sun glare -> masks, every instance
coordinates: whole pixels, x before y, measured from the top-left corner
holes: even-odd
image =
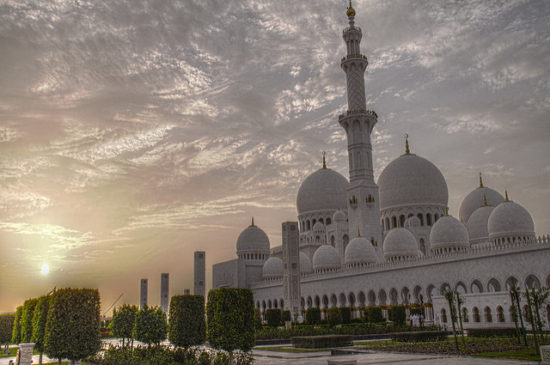
[[[49,273],[50,269],[49,265],[47,263],[43,263],[41,267],[41,274],[43,275],[47,275]]]

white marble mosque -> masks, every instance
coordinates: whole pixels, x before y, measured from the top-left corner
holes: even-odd
[[[418,304],[425,307],[426,319],[444,325],[449,323],[447,305],[440,293],[446,288],[459,290],[464,300],[462,312],[465,327],[513,326],[508,289],[511,285],[527,288],[550,287],[550,235],[536,237],[533,221],[528,211],[516,202],[485,185],[480,174],[479,183],[461,203],[458,219],[448,215],[448,188],[442,172],[427,159],[414,154],[407,140],[404,152],[385,167],[378,180],[374,182],[371,135],[378,118],[374,111],[366,110],[364,73],[368,64],[367,57],[360,53],[361,29],[355,25],[355,11],[350,5],[347,12],[349,26],[342,31],[348,54],[340,61],[347,80],[348,111],[337,120],[347,133],[349,164],[349,179],[327,167],[323,156],[323,166],[303,181],[297,195],[299,238],[300,300],[302,312],[311,307],[326,308],[345,306],[351,307],[354,316],[359,316],[362,307]],[[252,220],[252,224],[241,232],[237,240],[237,259],[213,265],[213,288],[228,287],[247,287],[253,289],[255,304],[262,312],[269,308],[285,308],[283,289],[284,264],[281,246],[270,248],[269,238]],[[550,322],[550,305],[545,320]]]

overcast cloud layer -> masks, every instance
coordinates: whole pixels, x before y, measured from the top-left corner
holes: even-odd
[[[321,153],[326,150],[328,166],[348,176],[345,134],[336,119],[346,108],[345,77],[338,64],[345,52],[341,33],[346,24],[346,1],[226,1],[218,0],[16,1],[0,0],[0,311],[11,311],[27,297],[42,295],[55,286],[99,286],[105,310],[122,292],[124,302],[137,304],[139,278],[149,277],[150,304],[159,304],[160,272],[171,273],[171,295],[192,287],[192,251],[207,250],[207,285],[211,285],[211,264],[235,257],[235,239],[254,215],[257,224],[268,233],[273,247],[280,244],[280,222],[296,219],[295,196],[302,179],[320,167]],[[443,172],[449,187],[451,213],[457,216],[461,199],[477,185],[477,172],[483,172],[487,185],[502,192],[507,187],[511,198],[532,212],[538,234],[550,232],[550,2],[543,0],[399,1],[355,1],[357,24],[363,28],[362,52],[370,58],[366,78],[368,107],[377,111],[380,118],[373,137],[376,175],[393,159],[403,153],[403,134],[409,133],[412,151],[434,162]],[[41,263],[49,263],[52,272],[46,277],[40,275]]]

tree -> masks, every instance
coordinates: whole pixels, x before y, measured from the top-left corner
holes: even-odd
[[[170,304],[170,315],[169,338],[170,342],[176,346],[187,347],[204,344],[206,337],[206,331],[205,312],[204,297],[200,295],[181,295],[179,296],[172,296]]]
[[[22,314],[21,319],[21,342],[28,343],[32,341],[33,323],[32,321],[33,319],[34,310],[38,301],[37,297],[32,299],[29,299],[24,302]]]
[[[14,321],[12,334],[11,343],[17,344],[21,343],[21,318],[23,310],[23,306],[18,306],[16,310]]]
[[[455,344],[457,352],[460,352],[456,331],[455,322],[456,324],[455,304],[454,306],[455,298],[454,291],[447,288],[442,293],[447,301],[449,306],[449,311],[451,319],[453,335],[454,336]]]
[[[342,313],[340,309],[341,308],[334,307],[327,309],[327,317],[328,323],[332,326],[334,326],[338,325],[342,323]]]
[[[137,340],[147,344],[148,344],[149,348],[151,344],[158,344],[166,339],[167,329],[167,323],[165,314],[160,307],[146,307],[143,309],[138,311],[136,315],[135,324],[133,331],[133,337]]]
[[[267,309],[266,314],[266,319],[268,326],[273,327],[277,327],[281,325],[282,319],[282,313],[280,309],[270,308],[272,309]]]
[[[315,307],[313,307],[306,310],[306,323],[310,325],[316,325],[320,323],[321,319],[320,309]]]
[[[32,328],[33,328],[31,341],[36,344],[35,345],[34,349],[40,353],[39,360],[39,364],[41,365],[43,356],[44,348],[44,343],[45,331],[50,300],[50,296],[43,296],[38,299],[34,312],[32,322]]]
[[[254,314],[255,330],[261,330],[263,327],[262,321],[262,317],[259,309],[255,307]]]
[[[52,294],[46,324],[44,343],[45,347],[45,352],[49,357],[61,359],[66,358],[73,361],[93,355],[99,351],[101,345],[100,330],[100,297],[97,289],[74,289],[68,288],[57,290]]]
[[[7,345],[10,341],[12,337],[13,329],[15,318],[15,313],[9,313],[5,314],[0,314],[0,345],[6,344]]]
[[[255,344],[254,323],[254,310],[253,295],[251,289],[231,288],[222,288],[215,290],[211,290],[208,295],[207,314],[207,338],[211,346],[217,349],[221,349],[229,352],[231,364],[233,357],[233,351],[237,349],[247,352],[250,351]]]
[[[112,320],[109,325],[110,329],[111,329],[114,336],[120,337],[124,340],[122,345],[124,348],[125,344],[129,346],[132,338],[132,334],[135,322],[136,314],[138,311],[138,307],[134,305],[124,305],[114,310]]]

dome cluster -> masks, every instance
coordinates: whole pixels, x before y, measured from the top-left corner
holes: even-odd
[[[446,253],[454,251],[462,251],[468,249],[470,245],[469,237],[467,229],[462,222],[451,216],[447,215],[440,218],[433,226],[430,233],[431,250],[436,253]]]
[[[346,267],[350,268],[355,267],[363,267],[378,262],[377,257],[375,249],[370,241],[363,237],[356,237],[351,240],[346,248],[345,253],[345,263]]]
[[[411,232],[405,228],[398,227],[389,231],[384,240],[383,247],[384,258],[389,261],[401,261],[416,258],[420,255],[418,248],[417,240]]]

